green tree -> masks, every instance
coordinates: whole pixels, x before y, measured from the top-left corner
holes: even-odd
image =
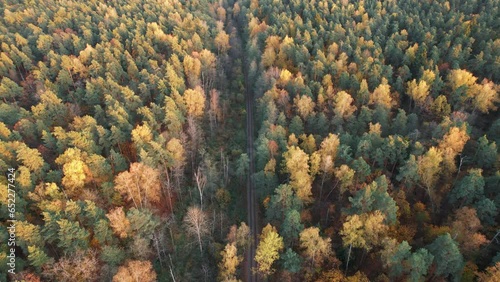
[[[349,201],[351,205],[350,211],[357,214],[366,213],[378,210],[384,214],[386,224],[392,224],[396,223],[396,219],[398,207],[392,197],[388,193],[388,184],[386,176],[380,176],[369,185],[366,185],[363,189],[359,190],[353,197],[349,197]]]
[[[497,153],[497,147],[494,141],[490,143],[486,136],[486,134],[478,139],[478,142],[476,152],[474,156],[474,161],[482,168],[487,169],[495,167],[498,158]]]
[[[301,223],[300,212],[295,209],[291,209],[285,212],[285,217],[280,229],[284,239],[288,246],[292,242],[298,238],[299,234],[304,228],[303,224]]]
[[[40,270],[44,265],[53,263],[53,258],[49,257],[42,249],[36,246],[28,246],[28,260],[32,266],[33,266],[38,270]]]
[[[461,272],[463,268],[464,264],[463,258],[458,247],[458,245],[451,237],[449,233],[444,234],[436,238],[431,244],[426,247],[429,251],[434,257],[434,264],[437,266],[435,271],[436,275],[441,276],[445,278],[451,278],[455,281],[459,281]]]
[[[57,220],[58,227],[58,247],[62,248],[65,252],[72,253],[78,250],[84,250],[88,248],[89,238],[89,232],[80,226],[78,222],[69,221],[65,219]]]
[[[298,273],[301,269],[301,263],[302,261],[300,256],[291,249],[287,248],[286,252],[283,253],[281,257],[282,259],[283,268],[288,271],[294,273]]]
[[[481,169],[472,169],[468,171],[468,175],[464,177],[459,181],[457,183],[449,194],[449,199],[452,204],[459,203],[461,207],[464,205],[468,205],[479,199],[483,196],[485,183],[483,178]]]

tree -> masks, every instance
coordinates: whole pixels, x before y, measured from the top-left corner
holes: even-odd
[[[486,268],[485,272],[480,273],[476,272],[476,274],[478,277],[478,281],[483,282],[498,282],[498,277],[500,277],[500,262],[496,262],[496,264],[487,268]]]
[[[382,82],[373,92],[370,96],[370,102],[368,103],[382,106],[388,109],[390,109],[392,106],[393,101],[392,100],[390,90],[390,86],[386,78],[382,78]]]
[[[481,223],[476,214],[476,210],[472,208],[467,207],[463,207],[455,211],[455,219],[451,225],[453,237],[459,244],[460,248],[462,252],[466,257],[470,257],[477,253],[480,249],[483,244],[487,243],[486,237],[482,234],[477,231],[481,228]]]
[[[368,214],[366,213],[360,215],[354,214],[347,217],[340,232],[342,238],[343,246],[345,247],[349,246],[349,248],[346,266],[346,272],[348,269],[351,251],[352,247],[358,248],[362,248],[368,251],[372,249],[375,246],[380,244],[383,235],[387,230],[387,226],[383,223],[384,217],[382,213],[378,210],[373,213]]]
[[[351,205],[350,211],[357,214],[366,213],[378,210],[384,214],[386,224],[395,224],[397,219],[396,217],[398,208],[395,201],[388,193],[388,184],[386,176],[380,176],[369,185],[367,185],[356,193],[354,197],[349,197],[349,201]]]
[[[340,234],[342,237],[344,247],[349,246],[371,250],[373,246],[379,245],[384,234],[388,227],[383,223],[384,219],[383,214],[378,210],[372,213],[365,213],[360,215],[354,214],[347,217]]]
[[[448,75],[447,80],[449,85],[453,91],[455,91],[461,87],[469,87],[475,84],[477,78],[473,76],[474,75],[466,70],[459,69],[455,69],[457,70],[451,70]]]
[[[474,156],[474,161],[482,168],[487,169],[495,167],[495,163],[497,162],[497,147],[495,142],[492,140],[491,144],[486,136],[486,134],[478,139],[478,143],[475,155]]]
[[[356,106],[352,105],[353,101],[354,101],[350,94],[344,91],[341,91],[336,94],[333,101],[334,103],[334,114],[339,117],[345,119],[350,117],[356,110]]]
[[[297,196],[294,192],[291,186],[286,184],[282,184],[277,187],[274,192],[269,202],[269,205],[266,210],[266,217],[268,221],[276,221],[280,222],[285,218],[288,211],[294,210],[298,211],[302,209],[302,202]]]
[[[434,257],[434,263],[436,266],[435,274],[447,278],[451,276],[452,280],[458,281],[464,264],[463,258],[456,243],[452,238],[449,233],[444,234],[436,238],[433,243],[432,243],[426,247],[429,251]]]
[[[498,210],[495,204],[495,202],[485,197],[482,198],[475,203],[474,208],[476,209],[477,215],[480,220],[485,223],[485,224],[494,225],[495,219],[498,214]]]
[[[65,219],[60,219],[57,223],[59,227],[58,232],[58,241],[57,245],[65,251],[65,253],[73,253],[79,249],[84,250],[88,248],[89,238],[89,232],[85,229],[77,222],[69,221]]]
[[[356,99],[357,105],[367,105],[370,98],[370,92],[369,94],[368,84],[365,78],[361,82],[360,86],[360,90],[357,92]]]
[[[384,264],[389,270],[389,276],[393,278],[393,279],[402,276],[406,269],[405,265],[406,259],[410,256],[411,252],[411,246],[405,241],[404,241],[398,245],[396,239],[389,239],[385,244],[384,249],[382,252],[382,257]]]
[[[445,95],[439,95],[434,101],[431,105],[431,110],[434,115],[442,119],[443,118],[448,116],[451,112],[451,108],[449,104]]]
[[[461,153],[465,145],[470,138],[466,131],[465,125],[460,128],[456,127],[451,127],[448,132],[448,133],[443,136],[443,138],[439,144],[438,148],[443,152],[443,162],[446,166],[449,172],[454,172],[456,168],[454,159],[457,155]]]
[[[7,77],[3,77],[0,82],[0,99],[7,103],[7,100],[15,101],[15,99],[20,97],[23,93],[23,88],[18,85],[13,81]]]
[[[415,282],[420,281],[424,278],[427,273],[429,268],[432,263],[434,256],[425,249],[421,248],[415,252],[410,256],[408,260],[408,264],[411,268],[410,273],[410,279]]]
[[[42,249],[36,246],[28,246],[28,251],[29,255],[28,256],[28,260],[32,266],[33,266],[38,270],[39,270],[46,264],[51,264],[53,263],[53,259],[46,254]]]
[[[196,237],[199,245],[200,252],[202,255],[203,251],[202,238],[209,233],[209,223],[207,218],[204,212],[199,208],[195,206],[188,207],[188,209],[183,221],[186,229],[189,234]]]
[[[284,269],[290,272],[295,273],[299,272],[301,269],[301,257],[291,249],[287,248],[286,252],[284,252],[282,256],[283,266]]]
[[[331,242],[331,238],[322,238],[319,234],[319,228],[315,227],[310,227],[303,230],[300,234],[300,245],[304,252],[306,256],[310,259],[313,265],[317,263],[321,263],[325,259],[332,254]]]
[[[150,203],[159,203],[161,194],[160,188],[161,189],[158,170],[152,168],[141,163],[131,163],[129,171],[121,172],[115,179],[115,188],[121,195],[126,197],[126,199],[133,202],[136,208],[146,206]]]
[[[105,245],[102,250],[100,255],[100,259],[105,262],[113,266],[117,266],[121,264],[125,258],[127,256],[126,255],[125,251],[121,248],[113,246],[107,245]]]
[[[279,254],[284,247],[283,238],[277,233],[276,228],[269,224],[264,227],[260,236],[260,241],[257,247],[256,252],[255,259],[258,264],[258,271],[267,276],[273,273],[275,271],[272,267],[273,263],[279,258]]]
[[[124,265],[120,266],[117,273],[113,277],[113,282],[138,282],[136,281],[151,282],[156,281],[157,276],[152,266],[150,261],[128,260]]]
[[[304,125],[302,119],[301,120],[300,116],[297,115],[292,118],[292,119],[289,126],[289,132],[292,134],[296,134],[294,135],[299,136],[304,133]]]
[[[418,171],[418,163],[415,157],[416,156],[412,154],[408,159],[403,166],[401,166],[399,173],[396,177],[397,182],[398,181],[403,181],[408,185],[412,186],[418,182],[420,177]]]
[[[219,264],[219,277],[220,281],[236,281],[236,271],[238,266],[243,259],[237,255],[237,248],[234,243],[228,243],[223,251],[221,251],[222,260]]]
[[[184,93],[184,100],[186,107],[186,108],[188,115],[190,115],[194,117],[200,117],[204,114],[205,104],[205,96],[204,92],[202,88],[198,86],[194,89],[187,89]]]
[[[409,275],[409,280],[417,282],[422,280],[423,276],[425,276],[433,260],[433,256],[425,249],[419,249],[415,252],[411,254],[411,246],[405,241],[399,244],[398,245],[396,239],[386,240],[384,250],[382,251],[382,255],[385,266],[389,268],[389,276],[393,279],[400,279],[404,275]]]
[[[294,98],[294,103],[298,113],[300,117],[304,120],[305,120],[312,114],[314,110],[315,104],[311,97],[306,95],[301,95],[303,96],[298,96]]]
[[[218,50],[220,52],[224,53],[231,47],[229,43],[229,35],[223,30],[221,30],[217,35],[214,40],[214,43]]]
[[[496,111],[498,106],[494,105],[500,101],[498,92],[497,87],[493,82],[487,82],[486,79],[480,84],[476,84],[471,87],[471,92],[474,97],[472,102],[474,110],[478,110],[484,114],[488,114],[490,110]]]
[[[327,177],[331,176],[334,172],[334,163],[337,157],[337,153],[340,145],[340,141],[337,135],[330,133],[321,143],[320,148],[318,151],[319,155],[321,156],[320,169],[322,171],[322,175],[320,193],[320,198],[322,195],[323,185]]]
[[[481,169],[470,169],[467,176],[460,179],[449,194],[449,199],[452,204],[459,202],[461,206],[465,205],[469,205],[482,197],[484,192],[484,187],[485,183],[483,178]]]
[[[435,148],[436,147],[431,147],[424,156],[419,156],[417,163],[418,163],[418,173],[421,181],[424,186],[427,190],[431,203],[434,207],[433,196],[433,189],[439,176],[440,170],[440,165],[443,159],[442,152]]]
[[[283,154],[286,171],[290,174],[291,181],[289,182],[296,192],[298,197],[304,202],[309,202],[313,200],[311,198],[312,194],[311,190],[312,188],[312,178],[309,174],[310,171],[309,166],[309,156],[303,151],[298,147],[292,146],[288,147],[288,151]]]
[[[429,94],[429,86],[425,80],[421,80],[417,83],[415,79],[410,82],[408,82],[407,93],[415,102],[418,106],[422,107],[426,99]]]
[[[242,179],[247,175],[249,168],[249,163],[250,161],[248,156],[246,153],[242,153],[236,162],[236,167],[235,171],[236,175]]]
[[[281,226],[281,230],[286,243],[289,244],[292,242],[297,238],[298,238],[299,234],[303,229],[304,227],[302,223],[301,222],[300,214],[298,210],[294,209],[290,209],[283,212],[285,212],[285,217],[283,222]]]
[[[351,165],[352,169],[354,169],[355,172],[356,182],[365,182],[367,175],[368,177],[371,173],[371,169],[367,162],[361,157],[359,157],[353,161]]]
[[[72,255],[63,257],[53,264],[46,264],[43,268],[42,276],[48,277],[51,281],[60,281],[64,282],[79,281],[98,281],[98,275],[101,268],[95,251],[89,251],[87,252],[79,251]]]
[[[84,186],[86,177],[84,170],[85,164],[81,160],[75,159],[63,165],[63,170],[64,176],[62,182],[63,185],[67,188],[70,195],[75,195],[79,194],[80,190]]]
[[[128,219],[127,219],[123,210],[123,207],[117,207],[109,212],[106,216],[109,220],[112,228],[115,234],[119,236],[121,238],[127,238],[130,231],[130,223]]]
[[[342,195],[346,190],[349,187],[353,184],[354,174],[355,176],[355,171],[348,166],[344,164],[342,164],[339,168],[335,169],[334,174],[337,180],[336,184],[334,188],[340,183],[340,194]]]
[[[201,71],[201,63],[199,59],[195,58],[190,55],[185,55],[184,58],[183,63],[185,75],[187,79],[188,84],[190,88],[194,88],[200,84],[200,80],[199,78]]]

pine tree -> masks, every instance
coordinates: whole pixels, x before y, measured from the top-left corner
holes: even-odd
[[[449,233],[444,234],[436,238],[433,243],[426,247],[429,251],[434,257],[434,263],[436,266],[435,274],[446,278],[450,277],[455,281],[459,281],[461,272],[464,265],[463,259],[456,242],[452,238]]]

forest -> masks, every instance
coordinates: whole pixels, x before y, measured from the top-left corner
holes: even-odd
[[[500,281],[500,125],[500,0],[350,0],[1,0],[0,11],[0,281],[111,281],[115,282],[192,281]]]

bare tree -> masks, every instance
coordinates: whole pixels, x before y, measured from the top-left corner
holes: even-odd
[[[196,236],[199,244],[200,253],[203,253],[202,240],[203,236],[209,233],[209,224],[208,219],[204,212],[198,207],[193,206],[189,207],[187,213],[184,218],[184,223],[187,231],[191,236]]]
[[[207,179],[200,167],[199,166],[197,170],[194,174],[195,179],[200,198],[200,208],[203,209],[203,194],[205,187],[207,183]]]

